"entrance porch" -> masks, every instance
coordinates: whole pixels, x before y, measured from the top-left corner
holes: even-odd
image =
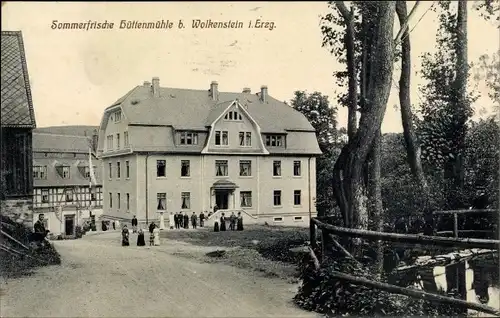
[[[214,183],[210,189],[210,208],[213,213],[216,207],[218,211],[220,210],[236,209],[236,199],[234,193],[235,189],[239,187],[233,182],[229,180],[219,180]]]

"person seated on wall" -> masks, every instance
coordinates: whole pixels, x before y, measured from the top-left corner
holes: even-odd
[[[47,235],[50,231],[45,229],[44,220],[44,214],[39,214],[37,222],[35,222],[34,227],[34,233],[30,236],[29,240],[43,246],[46,240],[45,239]]]

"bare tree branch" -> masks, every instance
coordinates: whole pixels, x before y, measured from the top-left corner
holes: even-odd
[[[401,24],[401,27],[397,34],[397,35],[394,41],[396,46],[397,45],[398,45],[403,35],[408,28],[408,26],[409,22],[414,15],[416,11],[416,10],[420,4],[420,1],[416,1],[415,5],[414,6],[410,12],[408,16],[405,20],[404,23]]]

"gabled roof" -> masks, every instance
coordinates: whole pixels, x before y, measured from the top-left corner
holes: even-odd
[[[82,153],[88,153],[91,143],[90,137],[52,134],[40,133],[34,132],[33,135],[33,152],[59,152]]]
[[[26,61],[21,31],[2,31],[1,36],[1,127],[12,127],[35,128],[36,124],[35,119]]]
[[[278,133],[290,130],[315,131],[305,116],[284,103],[269,96],[266,102],[262,102],[257,94],[220,92],[217,101],[212,100],[207,90],[201,90],[170,88],[160,88],[160,97],[153,97],[150,86],[137,86],[109,107],[120,105],[128,120],[131,125],[173,126],[182,129],[204,129],[227,108],[230,103],[237,99],[259,125],[263,133]]]
[[[51,134],[65,135],[80,136],[84,136],[91,137],[95,131],[98,134],[99,126],[75,125],[69,125],[65,126],[59,126],[41,127],[37,128],[32,132],[36,133]]]

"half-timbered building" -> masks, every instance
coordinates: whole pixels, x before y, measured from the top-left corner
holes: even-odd
[[[59,127],[46,127],[35,130],[33,134],[33,149],[34,211],[36,215],[41,213],[45,215],[46,228],[55,234],[62,233],[67,236],[74,235],[76,225],[81,224],[92,215],[99,217],[102,213],[101,161],[95,156],[95,146],[97,142],[97,127],[63,126]],[[95,184],[90,182],[91,165],[95,175]]]

